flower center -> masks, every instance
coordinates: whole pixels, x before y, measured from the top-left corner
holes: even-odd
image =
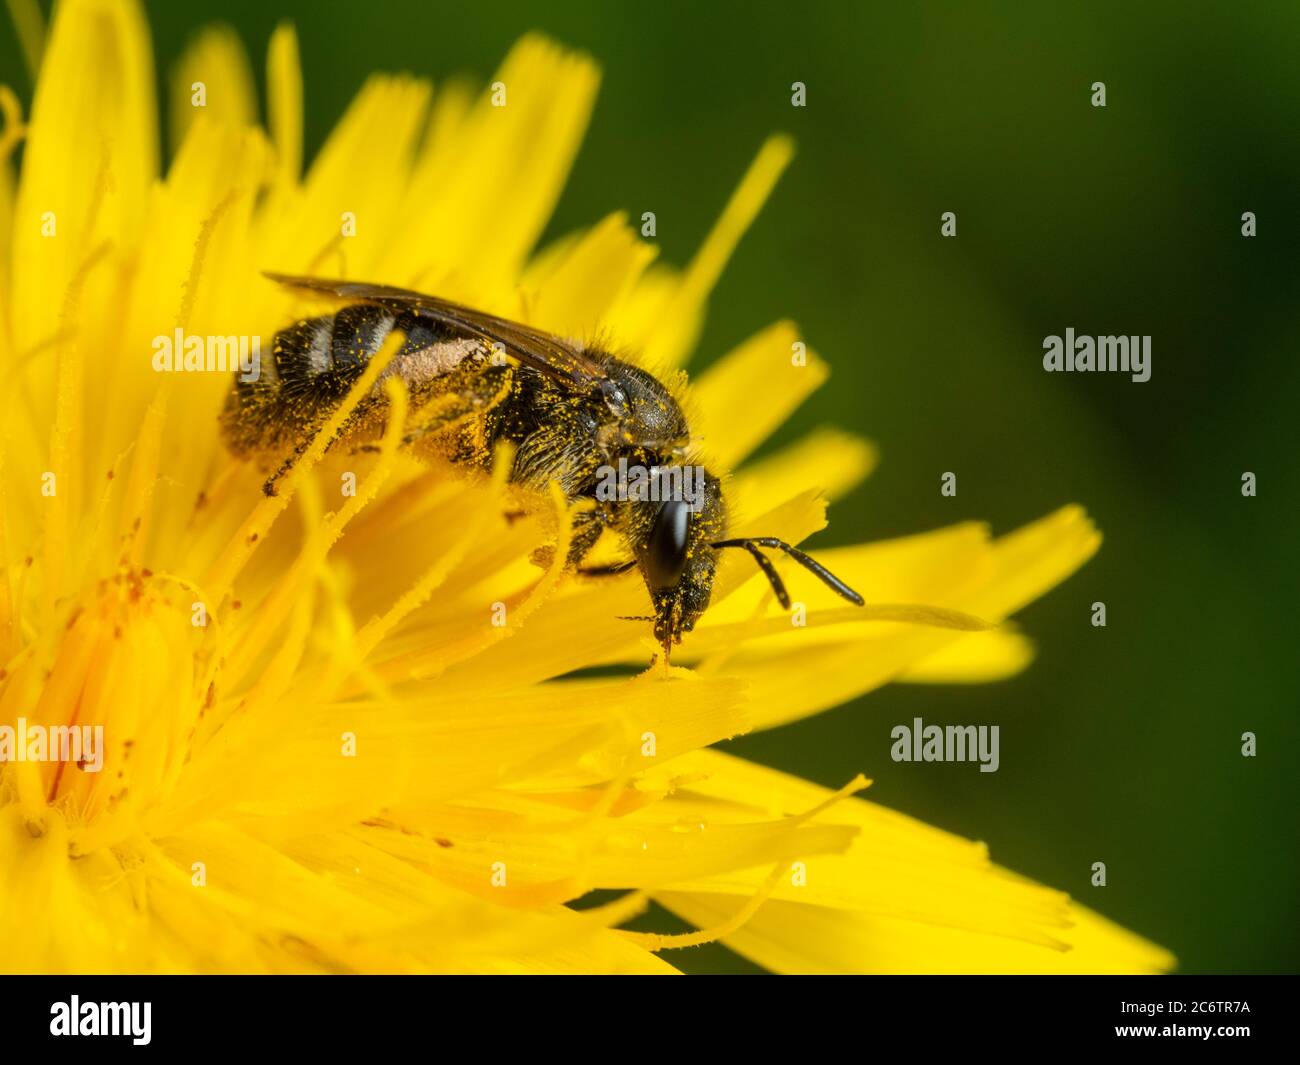
[[[58,816],[68,824],[70,850],[81,853],[112,844],[140,829],[155,801],[169,790],[184,762],[193,726],[203,708],[195,686],[206,666],[208,619],[183,584],[125,565],[114,574],[88,585],[53,638],[30,645],[0,694],[0,755],[10,795],[17,798],[32,834],[41,834],[49,816]]]

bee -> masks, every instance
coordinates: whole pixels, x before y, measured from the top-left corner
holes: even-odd
[[[652,605],[653,633],[667,657],[709,606],[719,551],[738,548],[752,555],[785,610],[792,605],[784,583],[763,548],[783,552],[848,601],[863,606],[863,597],[805,553],[776,537],[727,538],[727,507],[719,479],[702,467],[690,500],[679,491],[608,494],[600,490],[602,474],[614,468],[647,470],[677,486],[692,443],[687,419],[666,386],[652,374],[607,352],[425,294],[384,285],[267,274],[273,281],[345,304],[334,313],[296,322],[275,335],[272,360],[254,381],[237,378],[221,417],[225,441],[235,456],[288,455],[263,486],[270,496],[394,330],[405,336],[401,346],[328,447],[372,448],[385,432],[388,402],[383,379],[395,375],[403,381],[411,397],[402,445],[418,456],[437,455],[462,468],[490,472],[496,445],[506,441],[514,446],[509,482],[539,492],[555,481],[572,507],[572,534],[565,566],[588,576],[611,576],[639,568]],[[583,567],[584,560],[607,528],[622,539],[628,560],[608,566]]]

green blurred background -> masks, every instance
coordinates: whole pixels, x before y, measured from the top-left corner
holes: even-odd
[[[974,518],[1003,532],[1072,500],[1087,505],[1107,537],[1099,555],[1068,583],[1018,616],[1041,650],[1030,670],[1009,682],[977,687],[892,687],[815,719],[732,743],[734,751],[836,787],[860,770],[875,778],[870,798],[989,845],[996,861],[1059,888],[1177,952],[1183,973],[1298,970],[1296,561],[1297,455],[1300,130],[1300,6],[1273,4],[923,4],[657,2],[638,6],[588,2],[453,4],[279,0],[153,0],[148,6],[161,79],[196,26],[221,19],[241,31],[261,81],[265,43],[277,20],[291,18],[302,40],[309,151],[316,149],[369,70],[405,69],[440,80],[461,72],[486,80],[517,35],[537,28],[596,57],[605,75],[592,126],[549,235],[589,224],[611,209],[655,210],[664,256],[685,263],[768,132],[791,131],[800,153],[716,290],[697,368],[778,316],[792,316],[833,367],[833,383],[797,414],[774,445],[827,421],[867,434],[884,452],[878,473],[834,509],[821,545],[895,536]],[[918,715],[935,722],[1002,725],[1001,770],[890,762],[889,729]],[[1070,326],[1089,334],[1151,334],[1152,380],[1139,385],[1118,374],[1044,374],[1041,340]],[[672,956],[691,971],[751,971],[754,967],[717,946]],[[0,70],[30,100],[11,29],[0,34]],[[940,239],[940,213],[957,212],[958,238]],[[958,497],[940,497],[939,475],[958,472]],[[1256,212],[1259,236],[1241,237],[1241,212]],[[807,83],[807,107],[790,107],[791,82]],[[1107,862],[1108,887],[1090,886],[1092,862]],[[1240,734],[1257,733],[1258,757],[1241,757]],[[1108,627],[1091,627],[1091,603],[1107,603]],[[1107,107],[1090,107],[1091,83],[1106,83]],[[1240,477],[1255,471],[1259,496],[1242,498]]]

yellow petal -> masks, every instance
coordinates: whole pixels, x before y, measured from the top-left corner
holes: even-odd
[[[512,282],[545,226],[585,131],[598,82],[598,71],[587,57],[563,51],[540,37],[528,36],[513,48],[488,88],[461,122],[445,123],[418,160],[401,211],[403,240],[394,241],[376,276],[444,294],[517,318],[523,317]]]
[[[375,75],[367,81],[309,169],[300,197],[291,204],[278,200],[268,206],[267,233],[261,267],[282,272],[402,283],[405,279],[389,274],[382,264],[393,255],[393,231],[418,224],[402,200],[403,179],[425,124],[431,91],[428,82],[406,76]],[[388,181],[360,180],[357,169],[388,174]],[[401,244],[416,242],[413,232]]]
[[[269,126],[276,151],[280,179],[285,185],[298,181],[302,159],[303,87],[296,32],[291,24],[281,23],[272,35],[268,49],[267,74]]]
[[[507,781],[525,781],[544,776],[551,788],[608,780],[631,766],[640,769],[746,730],[748,722],[738,710],[740,687],[734,680],[713,681],[687,675],[665,680],[649,676],[628,681],[588,681],[487,694],[436,683],[391,703],[353,702],[320,706],[259,705],[255,711],[234,716],[212,739],[195,749],[172,804],[154,817],[159,833],[197,813],[237,809],[251,816],[274,816],[284,823],[358,820],[389,804],[442,801]],[[654,756],[642,755],[646,732],[658,737]],[[283,773],[285,758],[294,761],[295,774]]]
[[[793,600],[803,604],[809,619],[830,610],[829,625],[763,623],[764,616],[783,617],[761,578],[754,578],[707,614],[697,633],[701,650],[706,656],[698,668],[712,675],[741,674],[755,682],[751,711],[756,729],[776,726],[844,702],[903,675],[963,637],[958,629],[852,619],[855,612],[811,575],[789,562],[779,563]],[[819,552],[820,561],[871,601],[946,608],[995,623],[1054,585],[1085,562],[1096,549],[1100,536],[1080,508],[1070,506],[990,544],[982,527],[972,524],[892,542]],[[729,624],[746,626],[715,642],[708,639],[710,627]],[[690,662],[697,652],[687,640],[681,658]],[[994,675],[1006,665],[1005,657],[993,666]],[[992,645],[1005,656],[1006,645]],[[912,619],[924,623],[923,612]]]
[[[134,245],[150,185],[157,175],[157,135],[152,62],[147,28],[136,0],[65,0],[56,9],[35,95],[14,216],[14,258],[24,266],[13,277],[12,317],[15,340],[20,351],[50,339],[55,330],[50,308],[62,305],[73,278],[96,246],[106,241],[119,252]],[[55,237],[45,235],[55,225]]]
[[[829,501],[841,498],[870,475],[879,459],[878,451],[872,444],[853,434],[830,428],[819,428],[799,441],[765,458],[745,464],[732,478],[729,486],[728,505],[737,513],[756,512],[775,499],[788,498],[809,487],[817,488]]]
[[[809,350],[795,355],[795,345],[800,344],[796,330],[790,322],[779,322],[753,337],[708,369],[691,393],[692,427],[710,459],[725,469],[733,468],[767,437],[825,380],[828,372],[824,363]]]
[[[543,901],[563,901],[599,888],[652,888],[809,855],[844,851],[857,831],[851,826],[804,824],[796,817],[729,824],[698,815],[691,821],[683,804],[670,800],[648,805],[627,816],[579,818],[546,810],[542,804],[496,793],[479,795],[475,802],[420,811],[418,818],[399,811],[393,818],[398,826],[374,831],[375,846],[431,870],[436,876],[470,893],[508,905],[531,906]],[[506,885],[493,884],[491,870],[500,861],[510,872]],[[426,834],[414,826],[422,822],[431,827]]]
[[[203,30],[188,47],[173,71],[171,90],[171,145],[173,153],[177,151],[194,119],[200,114],[217,123],[239,127],[251,126],[257,124],[257,106],[251,70],[246,50],[237,33],[230,26],[216,25]]]
[[[1021,634],[1013,631],[996,631],[972,635],[956,641],[927,657],[901,674],[896,680],[907,683],[984,683],[1005,679],[1018,673],[1028,666],[1034,656],[1034,647],[1031,641]]]
[[[1174,959],[1165,951],[1109,924],[1067,898],[992,865],[983,845],[968,842],[863,800],[846,799],[829,807],[818,820],[852,825],[859,830],[845,854],[811,856],[778,883],[773,895],[745,925],[723,940],[731,948],[777,972],[1152,972],[1171,968]],[[829,791],[715,751],[699,752],[679,765],[700,775],[691,788],[711,800],[710,810],[722,802],[759,811],[786,810],[829,796]],[[767,872],[760,869],[728,873],[655,893],[656,900],[699,927],[720,923],[742,898],[756,890]]]
[[[774,972],[793,974],[1153,974],[1170,971],[1177,962],[1170,953],[1135,936],[1079,906],[1071,905],[1067,911],[1073,927],[1058,933],[1065,948],[1055,950],[977,932],[780,901],[769,901],[740,929],[723,940],[728,947]],[[736,903],[715,895],[660,893],[655,898],[665,907],[696,926],[706,927],[724,920]]]
[[[540,269],[535,267],[524,274],[524,291],[543,294],[529,299],[530,320],[558,335],[586,342],[596,339],[601,326],[606,325],[655,254],[655,248],[643,241],[627,223],[625,215],[616,212],[566,246],[563,253]]]
[[[714,227],[671,292],[656,320],[654,330],[646,340],[645,358],[649,365],[667,367],[682,365],[693,346],[701,329],[706,301],[731,254],[759,212],[794,154],[793,140],[778,134],[765,142]]]

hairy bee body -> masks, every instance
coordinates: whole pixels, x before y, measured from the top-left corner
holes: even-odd
[[[666,388],[651,375],[599,351],[591,356],[618,386],[613,403],[602,393],[580,395],[534,368],[505,362],[484,339],[416,315],[370,304],[355,304],[329,315],[302,320],[275,335],[272,363],[256,381],[237,381],[222,416],[228,445],[239,456],[279,453],[300,442],[327,421],[393,331],[404,333],[404,342],[332,445],[363,446],[382,437],[387,421],[386,377],[399,376],[409,389],[410,407],[405,440],[408,447],[487,470],[497,443],[506,440],[516,447],[510,481],[541,490],[554,479],[571,501],[593,494],[598,469],[622,459],[665,465],[686,442],[688,432],[684,416]]]
[[[797,549],[777,540],[725,540],[727,517],[720,481],[704,469],[696,498],[609,497],[598,490],[606,470],[629,467],[661,471],[683,466],[690,446],[690,431],[680,406],[658,378],[611,354],[429,296],[384,286],[271,276],[284,283],[347,303],[333,313],[301,320],[275,334],[272,362],[255,381],[236,380],[221,417],[227,445],[238,457],[284,458],[265,486],[268,495],[334,413],[393,331],[404,335],[402,345],[328,447],[367,448],[384,435],[389,414],[385,379],[396,375],[405,383],[410,399],[402,443],[417,455],[441,457],[460,467],[488,471],[499,443],[514,445],[510,481],[536,491],[556,482],[574,507],[568,564],[577,568],[607,528],[622,537],[630,560],[598,572],[614,574],[638,566],[651,596],[655,634],[667,653],[709,605],[719,547],[743,547],[755,557],[785,605],[789,602],[776,571],[755,545],[780,548],[855,603],[862,599]]]
[[[440,395],[449,395],[460,389],[477,394],[483,391],[463,389],[472,375],[486,367],[487,349],[482,339],[457,335],[454,329],[408,312],[397,312],[374,304],[356,304],[329,315],[298,321],[275,335],[272,361],[255,381],[239,380],[229,397],[223,417],[228,444],[237,455],[270,454],[292,446],[327,421],[392,332],[399,331],[406,337],[402,346],[381,377],[400,376],[407,384],[412,405],[417,411]],[[359,445],[382,434],[386,418],[384,383],[382,377],[348,422],[345,439]]]

